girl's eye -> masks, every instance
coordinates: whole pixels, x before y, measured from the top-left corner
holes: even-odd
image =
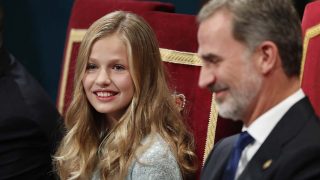
[[[86,69],[88,70],[92,70],[98,67],[96,66],[98,65],[96,65],[92,63],[88,63]]]
[[[113,66],[113,69],[117,71],[121,71],[126,69],[125,68],[123,65],[117,64]]]

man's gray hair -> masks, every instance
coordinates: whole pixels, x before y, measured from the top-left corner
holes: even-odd
[[[292,0],[211,0],[201,9],[197,17],[198,22],[200,23],[211,17],[215,13],[220,10],[224,9],[230,12],[233,17],[232,28],[233,26],[232,32],[235,39],[245,44],[251,52],[255,50],[257,46],[261,44],[264,41],[270,41],[274,42],[279,50],[279,52],[282,62],[282,66],[287,76],[299,76],[300,70],[302,51],[302,36],[300,20],[298,15],[291,1]]]

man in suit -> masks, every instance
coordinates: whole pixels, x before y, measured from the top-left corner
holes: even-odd
[[[44,91],[40,86],[13,56],[6,51],[2,44],[2,31],[3,15],[2,9],[0,9],[0,87],[0,180],[10,179],[51,180],[55,179],[52,167],[52,156],[57,144],[62,135],[59,127],[62,122],[59,114],[54,105]]]
[[[299,76],[300,70],[302,46],[300,20],[290,0],[212,0],[201,9],[198,18],[199,25],[198,34],[199,45],[198,54],[202,60],[202,65],[199,80],[199,87],[208,88],[215,93],[219,114],[223,117],[242,121],[244,126],[242,133],[224,139],[216,144],[206,162],[202,172],[201,179],[206,180],[234,179],[245,180],[277,179],[281,180],[304,179],[320,179],[320,120],[316,116],[308,99],[300,88]],[[245,138],[248,143],[243,143]]]

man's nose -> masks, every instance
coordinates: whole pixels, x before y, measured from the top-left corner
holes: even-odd
[[[201,67],[199,78],[198,85],[201,88],[206,88],[211,85],[215,83],[216,78],[214,73],[209,69],[205,67]]]

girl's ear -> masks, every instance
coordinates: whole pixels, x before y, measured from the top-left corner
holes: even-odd
[[[262,74],[267,74],[273,70],[276,66],[278,58],[278,49],[276,45],[273,42],[269,41],[263,41],[257,48],[257,60],[258,58],[257,62],[256,60],[258,68]]]

